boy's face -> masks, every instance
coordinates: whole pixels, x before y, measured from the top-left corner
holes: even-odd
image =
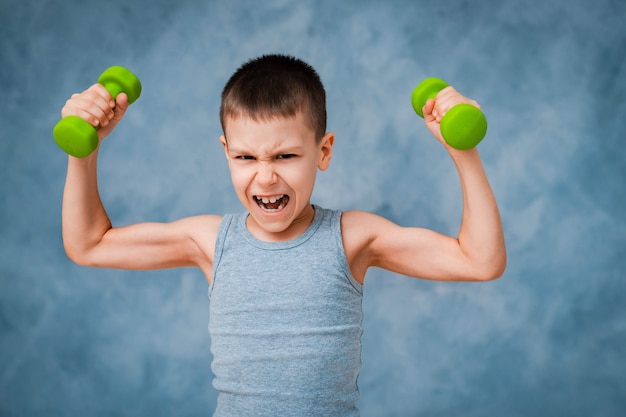
[[[307,124],[302,114],[298,113],[294,118],[277,118],[266,121],[255,121],[248,117],[228,118],[225,124],[225,136],[220,137],[228,160],[231,177],[237,196],[250,214],[247,220],[248,229],[256,237],[262,240],[273,241],[291,240],[305,231],[312,221],[314,213],[310,200],[316,177],[317,169],[324,170],[328,168],[332,156],[333,134],[328,132],[317,144],[314,132]]]

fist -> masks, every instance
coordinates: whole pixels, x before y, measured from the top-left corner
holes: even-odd
[[[80,117],[96,128],[100,140],[110,133],[122,118],[128,107],[128,98],[126,94],[120,93],[115,101],[105,87],[100,84],[94,84],[86,90],[80,93],[74,94],[67,100],[61,112],[62,118],[71,115]]]

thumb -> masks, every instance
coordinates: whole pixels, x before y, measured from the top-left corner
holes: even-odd
[[[435,120],[436,118],[433,114],[434,106],[435,108],[435,100],[433,99],[428,99],[422,109],[423,114],[426,122],[431,122]]]
[[[121,120],[121,119],[125,113],[129,106],[128,97],[125,93],[121,92],[116,98],[116,105],[114,111],[114,119],[117,121]]]

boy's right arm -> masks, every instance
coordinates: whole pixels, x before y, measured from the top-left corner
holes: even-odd
[[[203,270],[209,280],[212,266],[213,251],[220,220],[219,216],[197,216],[170,223],[141,223],[114,229],[99,196],[97,177],[97,161],[98,149],[90,155],[80,159],[69,156],[67,175],[63,198],[62,219],[63,241],[68,258],[81,265],[126,269],[158,269],[185,266],[196,266]],[[103,86],[96,84],[84,92],[71,97],[63,108],[62,116],[76,115],[99,127],[98,132],[100,141],[111,132],[123,116],[128,106],[127,97],[123,94],[118,95],[116,104]]]

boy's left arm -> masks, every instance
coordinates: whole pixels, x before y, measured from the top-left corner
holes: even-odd
[[[347,212],[342,221],[346,251],[352,269],[357,279],[362,278],[367,267],[376,266],[402,274],[426,279],[452,281],[484,281],[498,278],[503,274],[506,266],[506,253],[503,230],[497,203],[476,148],[464,151],[459,151],[447,145],[441,136],[439,125],[442,116],[455,104],[468,103],[478,106],[476,102],[462,96],[449,86],[440,92],[435,101],[430,99],[423,108],[426,124],[433,134],[447,149],[458,171],[463,199],[463,215],[458,237],[446,236],[428,229],[409,227],[401,227],[379,216],[362,212]],[[362,228],[363,223],[370,227]]]

